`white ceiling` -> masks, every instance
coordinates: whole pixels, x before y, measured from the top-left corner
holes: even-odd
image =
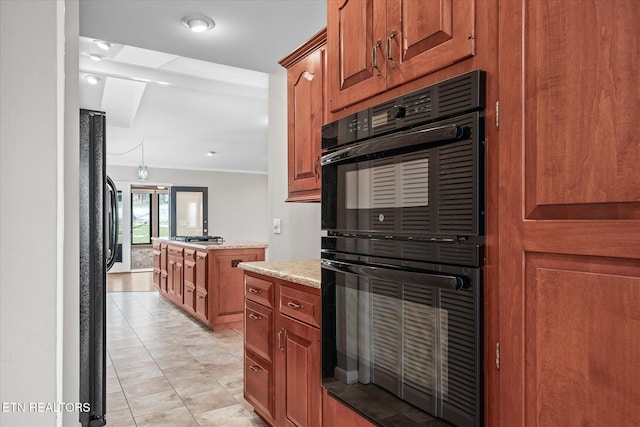
[[[107,164],[139,166],[143,159],[140,144],[144,140],[144,163],[149,167],[149,180],[153,182],[153,167],[184,169],[237,171],[267,173],[268,73],[278,70],[278,61],[326,26],[326,0],[210,0],[206,1],[152,0],[80,0],[80,107],[105,111],[107,116]],[[205,14],[217,23],[213,30],[202,33],[193,33],[180,23],[180,18],[191,13]],[[93,39],[107,40],[115,45],[108,51],[102,51],[94,44]],[[101,77],[98,85],[92,86],[83,79],[88,73]],[[103,61],[96,62],[89,58],[89,52],[104,55]],[[206,156],[207,151],[216,151],[214,156]]]

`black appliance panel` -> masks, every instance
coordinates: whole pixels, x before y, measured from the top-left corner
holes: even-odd
[[[322,228],[333,232],[358,235],[449,239],[482,236],[484,232],[484,119],[482,112],[474,112],[400,133],[372,139],[325,154],[322,160]]]
[[[329,393],[380,426],[454,425],[459,426],[481,426],[482,414],[481,310],[480,297],[482,293],[480,269],[425,263],[414,263],[412,268],[403,268],[397,260],[324,252],[322,256],[323,318],[323,385]],[[367,399],[353,398],[366,392]]]

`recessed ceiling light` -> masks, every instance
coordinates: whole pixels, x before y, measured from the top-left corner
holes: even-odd
[[[192,14],[184,16],[181,20],[182,24],[189,29],[194,32],[203,32],[211,29],[215,27],[215,22],[210,18],[206,16],[198,14]]]
[[[87,75],[86,74],[85,79],[88,83],[92,85],[96,85],[100,80],[100,78],[99,76],[91,75]]]
[[[92,53],[88,55],[91,59],[97,62],[101,61],[103,58],[103,56],[98,54]]]
[[[104,50],[109,50],[112,46],[113,45],[109,42],[102,40],[94,40],[94,44],[95,42],[97,46]]]
[[[209,151],[205,154],[210,157],[214,155],[215,154],[217,153],[214,151]]]

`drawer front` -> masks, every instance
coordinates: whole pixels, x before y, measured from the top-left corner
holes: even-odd
[[[153,286],[158,290],[160,290],[161,286],[161,271],[158,269],[154,268],[153,273]]]
[[[269,362],[273,362],[273,342],[274,314],[273,310],[246,299],[245,314],[245,346]]]
[[[185,259],[184,264],[184,278],[185,284],[188,283],[192,284],[195,288],[196,265],[195,261],[193,261]]]
[[[160,248],[156,249],[154,244],[153,255],[153,267],[154,269],[161,270],[161,252]]]
[[[320,296],[304,291],[283,285],[281,285],[279,295],[279,312],[311,325],[318,327],[320,326],[320,311],[321,307]]]
[[[245,275],[245,297],[248,299],[272,308],[274,307],[274,282],[270,281],[247,275]]]
[[[184,256],[185,260],[191,260],[195,261],[195,257],[196,251],[195,249],[191,249],[185,248],[184,251]]]
[[[184,287],[184,298],[183,303],[185,308],[190,312],[195,312],[195,287],[185,282]]]
[[[208,320],[208,294],[206,289],[196,288],[196,300],[195,305],[196,303],[195,309],[196,313],[204,320]]]
[[[267,418],[273,419],[274,415],[274,378],[272,365],[261,360],[256,356],[247,351],[245,354],[244,385],[244,396],[246,400],[252,404],[257,411]]]
[[[167,249],[169,257],[170,256],[178,257],[182,258],[184,249],[182,247],[169,245]]]

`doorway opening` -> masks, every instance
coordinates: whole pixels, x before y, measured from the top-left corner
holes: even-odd
[[[152,237],[169,237],[169,190],[162,186],[146,186],[132,185],[130,198],[131,214],[129,219],[131,226],[131,271],[149,270],[153,268]]]

